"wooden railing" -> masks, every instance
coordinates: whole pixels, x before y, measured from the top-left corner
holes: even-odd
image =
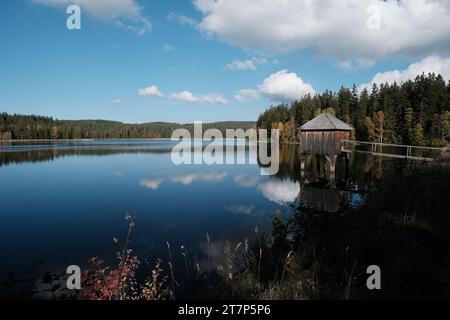
[[[371,142],[352,140],[341,140],[341,150],[344,152],[351,152],[368,153],[374,155],[396,158],[400,158],[409,159],[431,161],[437,158],[442,157],[446,158],[446,154],[449,148],[445,147],[432,147],[418,146],[395,144],[391,144],[375,142]],[[433,157],[429,157],[417,156],[412,155],[412,149],[432,151],[436,151],[437,156]],[[402,148],[406,149],[406,152],[402,154],[392,153],[383,152],[383,147],[391,147]],[[371,146],[371,151],[351,149],[350,145],[352,144],[356,147],[358,145],[367,145]]]

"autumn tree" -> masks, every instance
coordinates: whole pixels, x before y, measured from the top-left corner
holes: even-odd
[[[425,140],[424,137],[423,129],[420,123],[417,123],[414,128],[412,134],[412,139],[411,143],[414,145],[420,146],[424,145]]]

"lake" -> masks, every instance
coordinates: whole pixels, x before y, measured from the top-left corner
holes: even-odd
[[[86,266],[88,259],[95,256],[112,260],[117,249],[112,238],[124,239],[127,233],[126,212],[136,216],[136,226],[132,235],[132,246],[136,253],[152,262],[157,258],[168,259],[167,241],[179,266],[183,266],[181,246],[184,246],[203,271],[207,269],[206,254],[207,233],[211,242],[209,252],[211,264],[219,260],[225,243],[250,240],[263,233],[270,233],[274,213],[279,212],[286,216],[290,214],[293,204],[313,208],[326,214],[332,214],[346,207],[360,205],[386,172],[398,171],[408,163],[403,160],[392,160],[357,154],[338,158],[335,177],[331,177],[326,170],[324,158],[306,157],[306,170],[300,172],[298,145],[285,145],[280,148],[280,170],[276,176],[261,176],[259,165],[174,165],[170,153],[175,143],[171,141],[157,140],[153,141],[91,141],[17,142],[0,144],[0,246],[3,256],[0,272],[2,276],[9,272],[20,274],[37,265],[53,270],[63,270],[71,264]],[[177,272],[181,273],[184,269],[179,267]]]

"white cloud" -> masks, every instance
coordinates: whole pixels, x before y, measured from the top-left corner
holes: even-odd
[[[357,59],[349,59],[340,61],[336,63],[336,66],[342,69],[347,70],[355,70],[366,69],[370,68],[376,64],[376,61],[369,59],[359,58],[355,58]]]
[[[211,104],[227,104],[228,102],[223,96],[222,94],[213,94],[215,93],[205,95],[197,96],[188,91],[182,91],[184,92],[177,93],[173,93],[170,97],[170,99],[175,100],[192,103],[200,102]]]
[[[178,100],[186,102],[198,102],[199,100],[199,98],[193,95],[191,92],[187,91],[184,91],[179,93],[174,93],[169,97],[174,100]]]
[[[291,101],[296,100],[301,98],[307,94],[314,94],[315,90],[313,88],[310,84],[306,83],[295,73],[290,73],[286,70],[282,70],[270,75],[268,78],[267,77],[264,81],[259,87],[261,93],[267,97],[274,100],[279,101]]]
[[[173,12],[170,12],[167,17],[169,21],[174,22],[176,22],[182,25],[183,26],[187,26],[192,28],[196,28],[198,27],[198,23],[193,19],[184,15],[180,15]]]
[[[171,177],[171,181],[175,183],[179,183],[185,185],[189,185],[195,181],[201,181],[213,183],[220,182],[224,180],[226,178],[227,174],[226,172],[209,172],[205,173],[193,173]]]
[[[165,95],[155,86],[153,85],[142,89],[140,89],[138,90],[138,94],[141,96],[150,96],[161,97]]]
[[[281,180],[274,178],[260,184],[259,188],[263,195],[265,197],[269,200],[275,202],[279,204],[283,204],[287,203],[292,202],[296,199],[300,191],[300,186],[298,183],[288,180]]]
[[[251,89],[242,89],[238,91],[237,91],[234,97],[235,100],[241,102],[251,100],[259,100],[260,98],[260,96],[257,90]]]
[[[262,65],[267,63],[267,61],[265,58],[261,58],[253,57],[253,58],[246,60],[240,60],[236,59],[232,62],[226,65],[225,68],[229,70],[243,71],[244,70],[255,70],[257,69],[257,65]]]
[[[165,43],[167,44],[164,44],[163,48],[163,52],[166,53],[167,53],[174,50],[173,46],[169,45],[171,44]]]
[[[361,91],[365,88],[370,90],[373,84],[378,84],[385,83],[392,84],[395,82],[400,83],[404,82],[408,80],[413,80],[417,76],[423,73],[427,74],[430,73],[441,74],[446,80],[450,80],[450,58],[443,58],[435,56],[431,56],[424,59],[419,62],[409,65],[407,69],[403,70],[396,70],[378,73],[374,76],[372,80],[368,83],[363,84],[358,87],[358,90]]]
[[[123,100],[119,98],[120,99],[116,99],[112,100],[112,103],[115,104],[122,104],[125,102]]]
[[[211,104],[226,104],[229,102],[220,94],[210,94],[202,96],[201,95],[200,100],[203,102]]]
[[[254,64],[252,60],[247,60],[243,61],[239,60],[234,60],[232,63],[228,64],[227,64],[225,68],[231,70],[256,70],[256,66]]]
[[[160,184],[164,181],[161,179],[142,179],[139,184],[142,186],[151,190],[155,190],[159,188]]]
[[[119,26],[124,27],[135,32],[140,35],[144,34],[152,30],[152,25],[150,21],[142,15],[142,9],[135,0],[32,0],[36,3],[51,7],[60,8],[65,8],[70,5],[74,4],[80,6],[82,14],[86,13],[94,19],[105,22],[114,22]]]
[[[418,57],[433,54],[445,55],[450,52],[450,2],[446,0],[324,0],[317,1],[307,0],[288,1],[284,0],[255,0],[251,1],[233,0],[194,0],[195,7],[204,15],[198,28],[208,35],[215,36],[223,41],[248,49],[276,52],[287,52],[307,48],[312,49],[314,53],[333,58],[338,62],[353,58],[361,58],[374,60],[403,55]],[[368,21],[375,15],[368,11],[371,5],[376,5],[380,14],[380,29],[368,28]]]

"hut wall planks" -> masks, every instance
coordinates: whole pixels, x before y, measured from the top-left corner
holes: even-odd
[[[334,130],[332,131],[301,131],[300,136],[301,134],[301,149],[302,153],[311,154],[341,154],[341,140],[345,139],[349,139],[350,135],[350,131],[338,131]]]

